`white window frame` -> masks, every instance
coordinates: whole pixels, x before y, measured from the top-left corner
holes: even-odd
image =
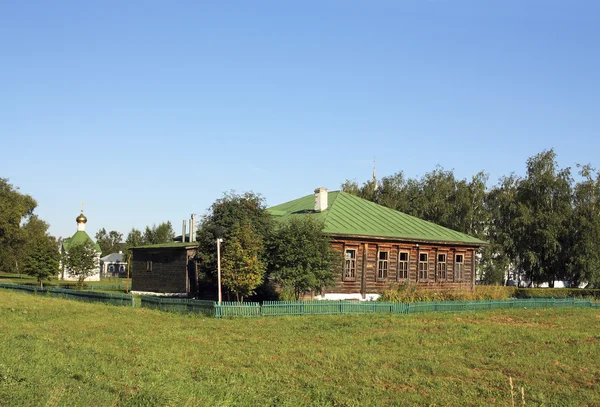
[[[388,277],[389,273],[389,262],[390,254],[389,250],[379,250],[377,253],[377,281],[386,281]],[[381,259],[380,256],[383,252],[387,255],[386,259]]]
[[[465,258],[464,253],[456,253],[455,256],[454,271],[455,281],[463,281],[464,279],[464,262]],[[462,259],[459,263],[458,259],[459,255]]]
[[[357,264],[358,248],[344,248],[344,262],[343,277],[343,281],[356,281],[356,268]],[[348,252],[354,252],[354,257],[348,257]],[[349,274],[350,270],[352,273],[351,277]]]
[[[418,271],[418,277],[419,281],[424,281],[428,280],[429,270],[429,253],[427,252],[419,252]],[[421,260],[421,256],[425,256],[426,260],[424,261]],[[422,265],[426,266],[423,269]],[[423,273],[424,271],[424,277],[422,277]]]
[[[404,280],[408,280],[410,276],[409,272],[410,262],[410,252],[408,251],[400,250],[398,254],[397,276],[397,281]],[[402,254],[406,254],[406,259],[405,261],[401,260],[401,256]],[[406,266],[405,270],[401,270],[401,264],[405,264]],[[405,274],[405,277],[402,276]],[[400,274],[403,273],[402,275]]]
[[[443,281],[447,280],[447,254],[445,253],[438,253],[437,256],[437,278],[439,281]],[[443,261],[440,261],[440,256],[443,256]]]

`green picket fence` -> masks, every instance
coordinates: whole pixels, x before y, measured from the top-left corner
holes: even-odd
[[[268,316],[289,315],[307,315],[330,314],[354,314],[377,313],[406,313],[407,304],[400,303],[368,302],[315,300],[313,301],[264,301],[262,308],[262,315]]]
[[[524,309],[531,308],[600,307],[600,303],[595,303],[589,299],[576,299],[572,298],[546,299],[537,298],[529,299],[494,300],[472,301],[450,301],[436,302],[400,303],[341,301],[266,301],[262,304],[255,302],[244,303],[232,302],[222,302],[220,306],[217,302],[175,298],[153,297],[142,297],[141,307],[155,308],[166,311],[185,312],[194,312],[219,318],[226,317],[251,317],[266,316],[348,314],[408,314],[428,312],[449,312],[472,311],[519,308]]]
[[[248,302],[244,303],[234,302],[221,302],[221,306],[215,303],[215,315],[217,318],[228,317],[252,317],[261,316],[262,309],[260,303],[256,302]]]
[[[532,298],[530,299],[487,300],[475,301],[458,301],[426,302],[412,303],[408,304],[408,309],[407,313],[438,312],[472,311],[519,308],[523,309],[544,308],[589,307],[600,305],[593,302],[589,299],[559,298],[555,299],[551,298]]]
[[[0,288],[8,289],[35,294],[90,302],[99,302],[112,305],[125,306],[134,306],[134,299],[132,295],[126,294],[118,294],[90,291],[80,291],[71,289],[57,288],[53,287],[41,288],[37,286],[12,284],[6,283],[0,283]]]
[[[145,308],[159,309],[165,311],[185,313],[198,313],[210,316],[216,316],[216,303],[213,301],[200,300],[181,298],[158,297],[152,296],[141,296],[141,306]]]
[[[223,302],[219,304],[213,301],[178,298],[144,296],[140,298],[142,307],[182,313],[195,313],[218,318],[229,317],[251,317],[266,316],[348,314],[410,314],[428,312],[453,312],[503,309],[570,308],[574,307],[591,308],[600,308],[600,304],[589,299],[561,298],[540,298],[472,301],[455,301],[404,303],[367,302],[349,301],[265,301],[262,305],[257,302],[240,303],[236,302]],[[132,295],[68,289],[50,287],[41,289],[37,286],[0,283],[0,288],[8,289],[35,294],[92,302],[100,302],[113,305],[134,306],[134,299]]]

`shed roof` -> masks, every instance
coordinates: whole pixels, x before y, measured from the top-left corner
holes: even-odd
[[[112,253],[108,255],[101,258],[99,260],[105,263],[123,263],[125,259],[125,255],[122,253]]]
[[[317,213],[314,209],[314,194],[309,195],[269,208],[269,213],[278,219],[284,220],[296,216],[309,216],[321,219],[324,223],[324,232],[331,235],[340,235],[397,239],[424,242],[435,242],[469,244],[475,246],[486,245],[484,241],[468,235],[377,204],[341,191],[333,191],[328,193],[328,209]]]

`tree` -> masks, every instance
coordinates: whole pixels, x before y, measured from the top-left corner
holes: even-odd
[[[99,245],[102,251],[103,256],[116,252],[123,250],[125,245],[121,242],[123,238],[122,234],[116,231],[112,230],[107,233],[104,227],[97,232],[95,236],[97,244]]]
[[[129,233],[126,239],[125,244],[127,248],[130,248],[147,244],[141,231],[137,229],[133,228],[132,229]]]
[[[261,260],[260,255],[263,248],[263,244],[262,237],[255,232],[250,223],[246,221],[242,221],[233,225],[227,239],[223,245],[222,268],[222,283],[229,291],[235,295],[238,301],[243,301],[244,297],[250,296],[255,293],[255,289],[262,283],[266,269],[265,263]]]
[[[224,233],[224,243],[234,236],[235,227],[249,227],[256,236],[263,242],[267,239],[273,227],[273,222],[266,209],[264,199],[259,195],[252,192],[241,194],[233,192],[226,194],[212,204],[207,213],[202,219],[197,234],[197,239],[199,246],[199,270],[205,278],[215,279],[217,267],[216,244],[213,234],[216,227],[221,227]],[[266,254],[264,245],[258,249],[258,259],[262,262],[266,262]],[[239,238],[243,250],[247,249],[244,245],[245,240]]]
[[[23,230],[21,226],[22,221],[32,216],[33,212],[37,205],[36,201],[29,195],[20,193],[17,188],[13,187],[6,178],[0,178],[0,270],[18,272],[19,252],[19,247],[23,245],[26,241]]]
[[[574,204],[573,215],[569,227],[569,233],[570,241],[567,266],[569,278],[572,286],[577,286],[583,282],[587,282],[589,287],[600,287],[600,173],[589,165],[579,166],[582,180],[575,185],[574,192]]]
[[[559,170],[555,153],[552,149],[543,152],[527,160],[527,175],[519,184],[517,190],[517,201],[521,204],[520,233],[514,238],[518,243],[517,249],[520,262],[527,278],[534,283],[548,282],[550,286],[554,287],[554,281],[566,278],[565,267],[568,238],[568,226],[573,212],[572,201],[572,180],[569,168]]]
[[[501,283],[511,264],[519,266],[519,248],[522,231],[522,224],[521,215],[522,207],[517,198],[518,187],[522,179],[513,174],[501,178],[499,183],[488,192],[485,199],[485,205],[489,215],[489,226],[486,232],[486,238],[490,244],[482,250],[483,254],[482,258],[483,280],[489,283]]]
[[[291,219],[277,227],[269,241],[268,246],[270,275],[283,287],[288,287],[292,289],[297,300],[309,290],[317,293],[321,292],[323,288],[333,283],[335,273],[341,273],[342,261],[340,254],[331,247],[331,242],[322,232],[323,226],[321,222],[309,217],[301,217]]]
[[[43,289],[43,280],[52,276],[56,276],[59,270],[59,262],[60,256],[55,239],[49,236],[36,237],[33,241],[28,242],[22,268],[24,273],[35,277]]]
[[[158,226],[153,224],[152,228],[147,226],[143,236],[143,240],[145,244],[158,244],[163,243],[172,242],[175,236],[175,233],[171,224],[170,221],[158,224]]]
[[[98,268],[97,255],[94,245],[90,240],[86,240],[85,242],[72,245],[64,257],[64,264],[69,269],[69,273],[78,277],[78,285],[80,289],[83,285],[83,281],[88,277],[94,274],[97,268]]]

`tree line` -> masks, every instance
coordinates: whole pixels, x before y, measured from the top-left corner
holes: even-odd
[[[488,175],[481,171],[468,179],[458,179],[452,171],[438,167],[419,178],[407,178],[402,171],[377,181],[371,180],[360,185],[355,181],[346,180],[341,190],[380,204],[487,241],[489,244],[481,249],[478,267],[481,279],[490,283],[502,283],[506,272],[510,270],[510,278],[527,281],[532,284],[549,283],[550,287],[558,280],[567,281],[572,287],[587,282],[591,287],[600,286],[600,173],[590,165],[578,165],[576,174],[569,168],[559,168],[555,151],[550,149],[527,159],[525,176],[513,174],[501,177],[497,184],[487,188]]]
[[[568,281],[573,287],[586,282],[591,287],[600,286],[600,173],[590,165],[578,165],[574,175],[571,168],[559,168],[554,150],[548,150],[528,158],[524,176],[513,174],[501,177],[495,185],[488,187],[488,175],[481,171],[468,179],[458,179],[453,171],[438,167],[419,178],[408,178],[402,171],[377,181],[373,180],[361,184],[348,180],[342,184],[342,190],[374,202],[470,235],[489,242],[480,251],[478,262],[479,278],[489,283],[502,283],[506,272],[510,270],[510,277],[536,284],[547,282],[551,287],[556,280]],[[237,194],[232,192],[215,201],[201,220],[196,234],[199,247],[198,255],[200,276],[211,284],[216,280],[216,246],[213,232],[218,227],[224,231],[222,259],[223,283],[230,294],[242,300],[273,283],[279,284],[285,294],[297,298],[307,291],[317,292],[332,281],[342,263],[322,232],[322,224],[306,217],[281,224],[273,221],[269,215],[264,198],[252,192]],[[57,274],[59,241],[48,234],[48,224],[33,213],[38,203],[30,196],[21,193],[5,179],[0,178],[0,271],[37,274],[40,279]],[[103,255],[123,250],[129,256],[133,247],[174,241],[175,233],[169,221],[140,230],[132,228],[123,243],[123,234],[101,228],[95,236]]]

